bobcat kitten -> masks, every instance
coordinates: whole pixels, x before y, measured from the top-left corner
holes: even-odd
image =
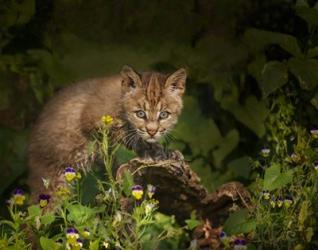
[[[172,74],[168,75],[152,72],[138,73],[128,66],[124,66],[120,75],[97,79],[93,79],[76,83],[62,90],[50,100],[41,113],[32,131],[28,148],[28,158],[29,172],[28,183],[31,189],[31,200],[35,201],[40,193],[52,193],[56,187],[64,182],[63,173],[64,169],[70,165],[75,168],[81,165],[85,165],[93,160],[89,158],[88,147],[91,132],[102,125],[101,117],[106,114],[111,115],[116,122],[112,131],[113,136],[128,148],[133,150],[141,157],[150,157],[154,159],[165,159],[175,156],[173,152],[165,150],[158,144],[158,140],[170,131],[176,123],[182,108],[182,96],[185,90],[186,73],[185,69],[180,69]],[[45,190],[42,179],[50,180],[49,190]]]

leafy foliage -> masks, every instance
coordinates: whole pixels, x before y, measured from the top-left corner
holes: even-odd
[[[10,200],[9,209],[11,220],[0,220],[0,229],[1,233],[0,244],[1,249],[29,249],[30,246],[46,250],[53,249],[119,249],[159,249],[163,247],[170,249],[179,249],[186,240],[186,230],[177,225],[173,216],[164,215],[156,212],[159,203],[146,192],[139,197],[134,194],[134,184],[131,177],[126,176],[122,182],[115,182],[111,175],[111,169],[113,165],[112,156],[118,148],[116,145],[108,145],[108,126],[100,130],[102,140],[97,142],[102,152],[106,171],[108,176],[107,181],[97,180],[99,187],[99,192],[96,197],[95,206],[81,204],[82,193],[78,177],[70,181],[65,173],[66,185],[62,185],[65,195],[61,196],[58,186],[52,197],[43,196],[46,202],[41,204],[41,196],[38,204],[25,208],[24,204],[16,198],[25,195],[20,191],[14,193]],[[132,204],[133,208],[127,210],[121,203],[124,199]],[[188,223],[193,225],[197,222],[193,216]]]
[[[238,213],[227,223],[225,229],[234,234],[244,233],[253,244],[269,248],[297,248],[314,247],[317,240],[315,205],[314,199],[317,189],[315,182],[316,174],[312,166],[317,157],[315,149],[317,143],[307,132],[318,124],[318,86],[318,22],[317,1],[300,0],[296,1],[275,0],[263,1],[240,0],[194,1],[89,1],[24,1],[6,1],[0,7],[0,138],[1,182],[0,193],[7,194],[12,186],[23,184],[23,175],[26,171],[25,152],[29,130],[43,104],[61,87],[79,79],[117,73],[123,64],[130,64],[139,70],[156,70],[169,72],[181,66],[188,66],[189,72],[184,111],[174,132],[175,139],[168,146],[181,150],[209,189],[213,190],[228,180],[239,180],[250,186],[253,196],[253,211]],[[271,202],[260,197],[262,190],[277,198],[292,195],[293,201],[291,208],[271,208]],[[123,162],[133,156],[126,149],[118,149],[119,162]],[[270,157],[261,157],[259,153],[263,146],[270,149]],[[46,235],[41,237],[41,243],[53,246],[52,240]],[[123,191],[127,196],[132,178],[126,176],[126,185]],[[97,238],[90,249],[95,249],[102,243]],[[49,226],[53,219],[50,214],[43,222]],[[28,212],[36,216],[37,208],[30,208]],[[242,217],[236,223],[235,216]]]

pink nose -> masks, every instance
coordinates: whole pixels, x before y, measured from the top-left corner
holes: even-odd
[[[147,131],[150,136],[154,136],[157,132],[157,129],[148,129],[147,127]]]

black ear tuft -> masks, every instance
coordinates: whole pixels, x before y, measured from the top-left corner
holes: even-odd
[[[186,69],[182,68],[181,68],[169,76],[166,81],[165,86],[168,90],[181,96],[185,91],[185,85],[187,74]]]
[[[120,73],[120,74],[122,78],[122,86],[125,92],[135,88],[139,86],[141,86],[141,80],[140,76],[134,69],[129,66],[125,65],[122,69]]]

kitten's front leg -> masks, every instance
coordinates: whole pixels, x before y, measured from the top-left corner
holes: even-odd
[[[172,150],[166,149],[161,145],[158,143],[152,143],[142,142],[137,146],[136,151],[136,152],[140,157],[145,158],[150,158],[156,161],[172,159],[173,160],[182,160],[184,159],[182,154],[178,151],[174,151]]]

